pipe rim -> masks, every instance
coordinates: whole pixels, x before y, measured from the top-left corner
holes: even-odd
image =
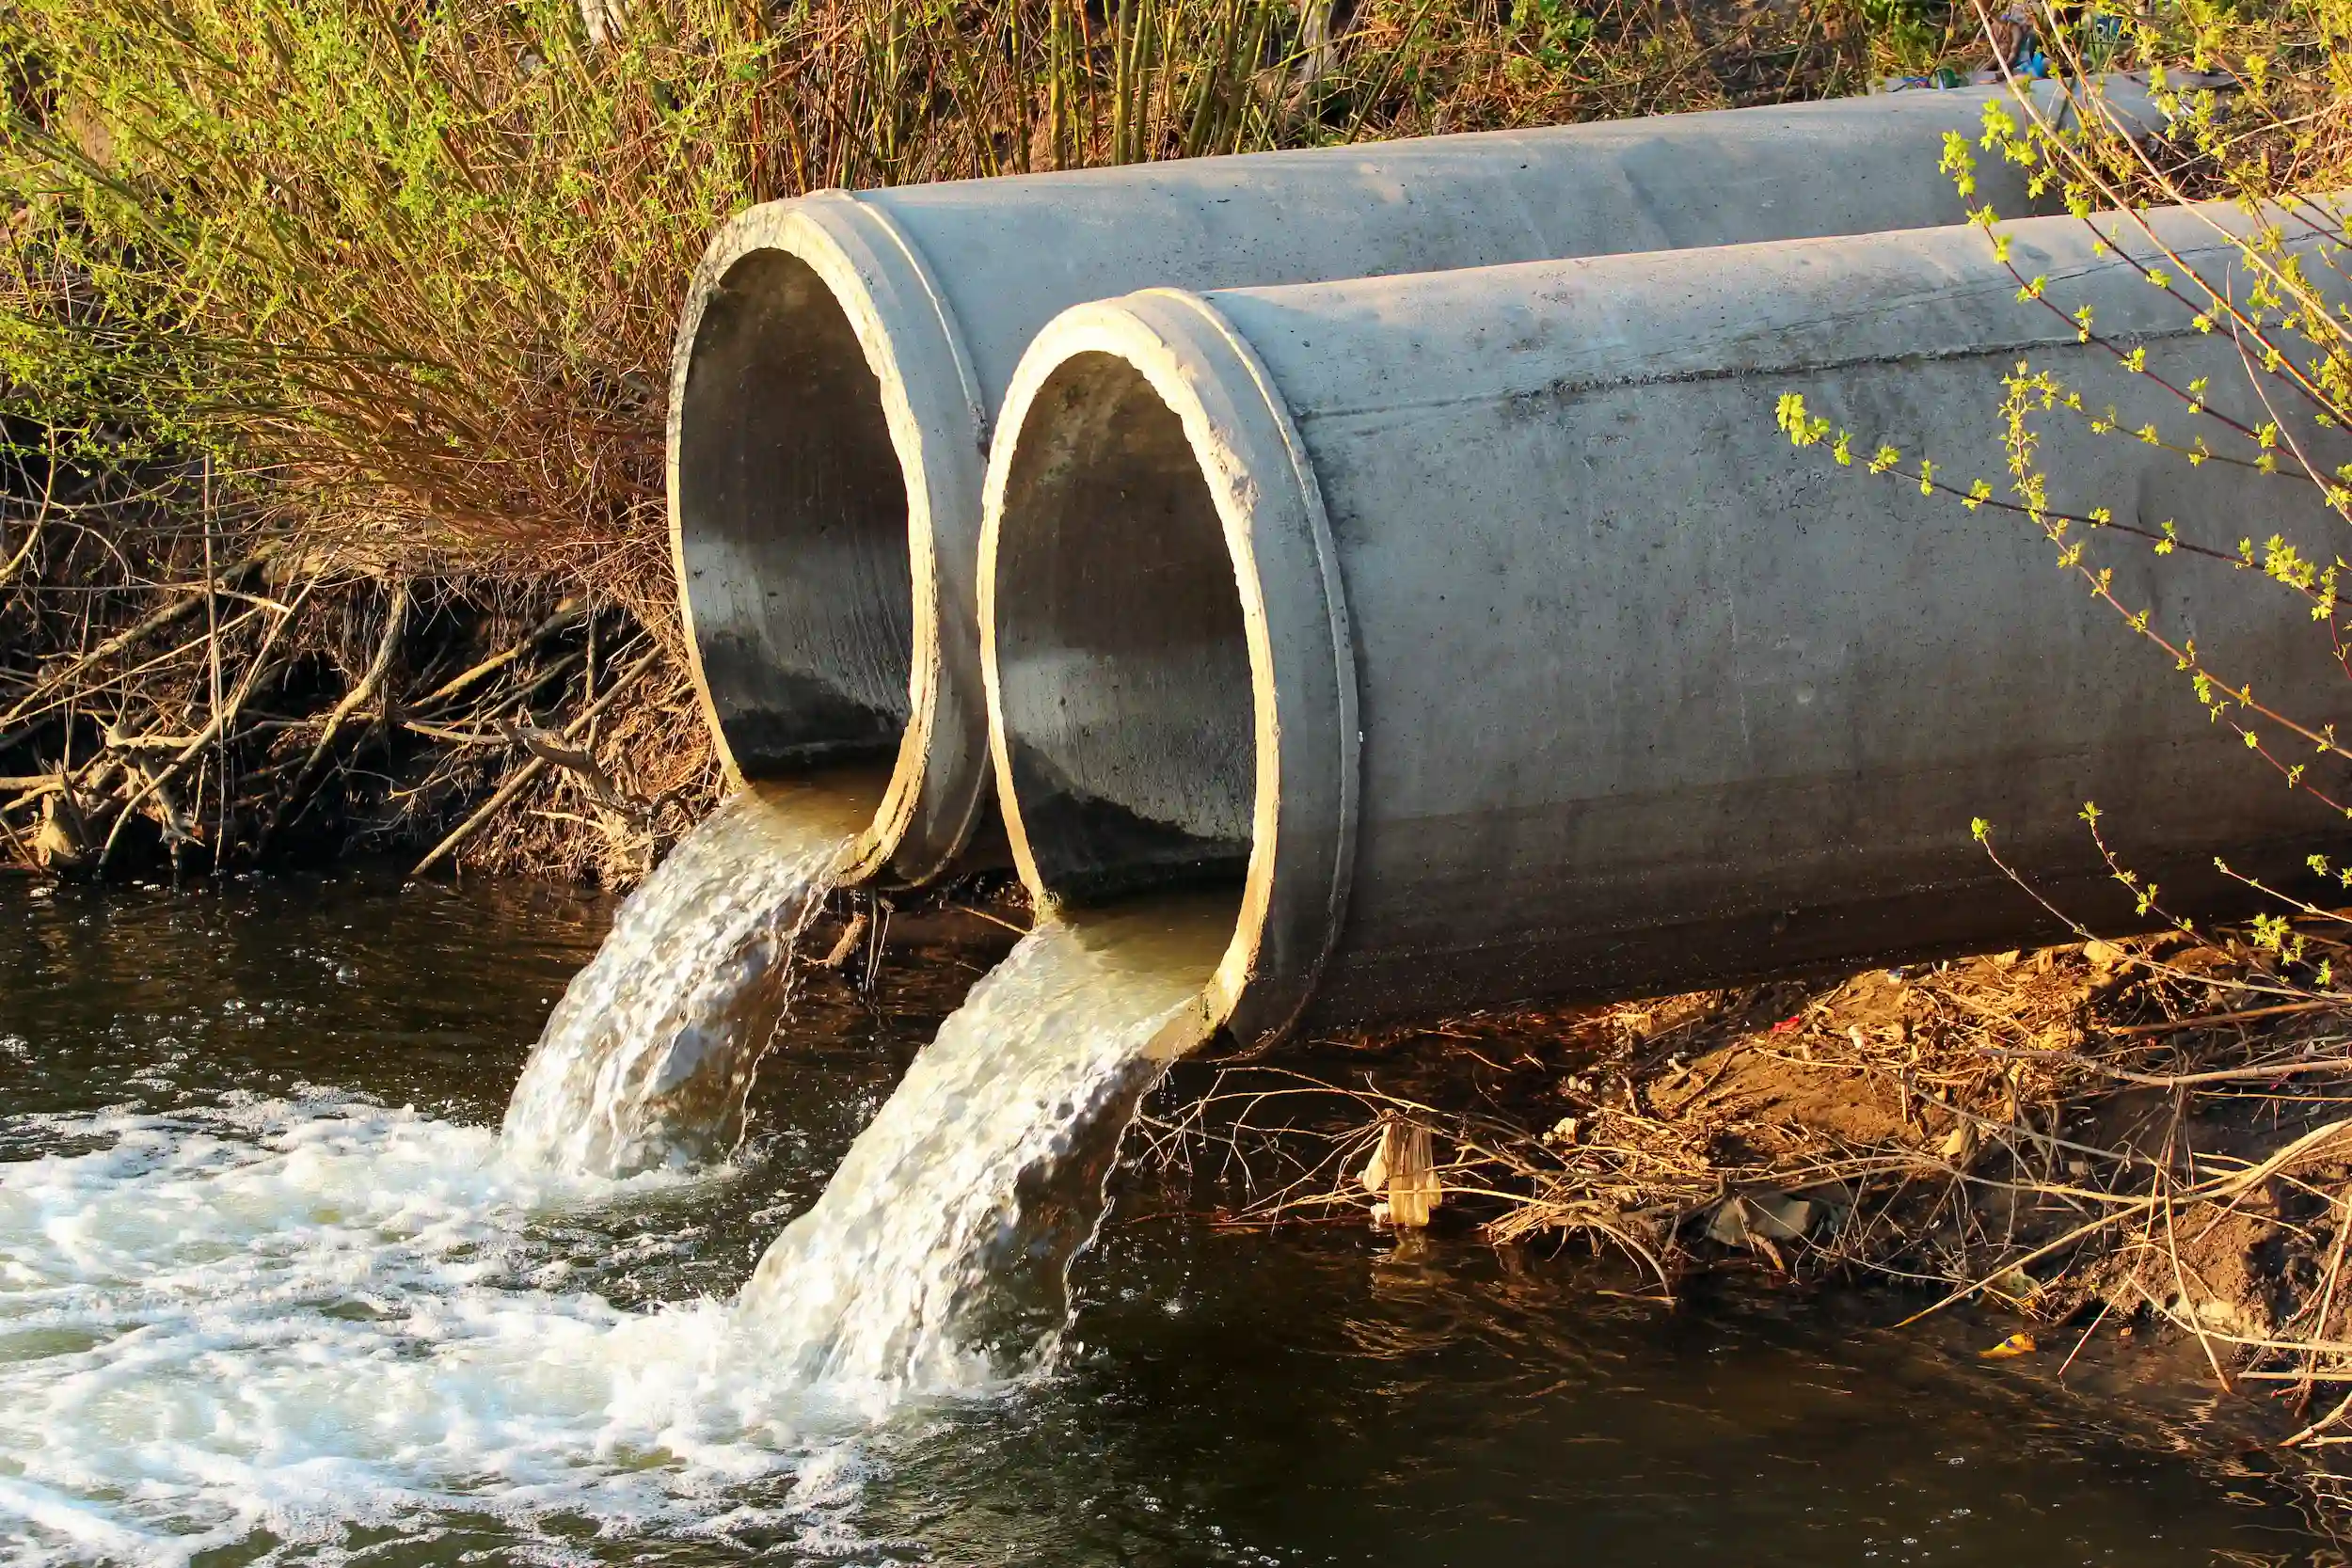
[[[908,567],[912,592],[908,719],[873,820],[844,862],[843,879],[920,884],[946,872],[970,839],[985,804],[989,770],[976,637],[957,607],[973,601],[954,562],[975,556],[971,532],[979,509],[986,420],[978,385],[946,301],[914,245],[886,214],[849,192],[826,191],[749,208],[721,226],[692,276],[674,340],[665,439],[666,511],[689,677],[727,779],[739,786],[745,779],[705,665],[692,602],[687,551],[696,520],[688,515],[681,481],[683,413],[706,311],[739,264],[761,252],[779,253],[809,267],[850,324],[874,378],[905,491]]]
[[[1338,941],[1355,865],[1360,744],[1353,646],[1336,546],[1307,449],[1266,367],[1209,298],[1184,290],[1157,289],[1069,309],[1041,330],[1015,370],[992,442],[979,550],[978,594],[983,673],[996,791],[1017,871],[1041,912],[1059,903],[1042,875],[1016,784],[999,658],[998,557],[1007,521],[1007,489],[1036,400],[1068,360],[1097,353],[1125,361],[1177,417],[1216,512],[1239,596],[1250,671],[1254,764],[1251,843],[1233,934],[1204,992],[1209,1021],[1251,1045],[1284,1034],[1305,1010]]]

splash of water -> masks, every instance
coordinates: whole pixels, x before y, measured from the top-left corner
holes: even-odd
[[[247,1101],[227,1112],[59,1118],[50,1138],[87,1150],[0,1164],[0,1561],[32,1566],[102,1561],[175,1566],[230,1548],[236,1562],[344,1561],[353,1528],[456,1541],[486,1516],[540,1549],[525,1560],[571,1561],[564,1525],[817,1544],[840,1537],[862,1465],[859,1414],[776,1382],[733,1338],[724,1307],[707,1300],[632,1313],[564,1284],[567,1265],[547,1257],[534,1222],[575,1206],[649,1198],[680,1179],[653,1173],[622,1183],[518,1167],[501,1159],[491,1133],[350,1101]]]
[[[1105,1176],[1141,1100],[1173,1060],[1200,1043],[1209,1030],[1201,991],[1232,928],[1231,903],[1171,901],[1073,925],[1043,924],[972,990],[853,1147],[819,1199],[769,1246],[737,1306],[737,1323],[790,1379],[886,1402],[908,1392],[984,1387],[1007,1368],[1006,1350],[1034,1365],[1068,1318],[1068,1269],[1101,1223]]]
[[[791,1000],[793,943],[820,907],[870,810],[871,793],[847,784],[754,786],[731,798],[684,839],[625,904],[598,955],[570,982],[516,1083],[501,1134],[510,1157],[550,1169],[614,1178],[659,1168],[682,1168],[725,1157],[739,1144],[756,1068]]]

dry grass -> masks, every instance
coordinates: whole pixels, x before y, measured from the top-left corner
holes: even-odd
[[[529,583],[374,573],[323,552],[239,530],[236,518],[197,505],[193,517],[59,467],[20,553],[52,574],[0,585],[0,627],[56,654],[0,684],[0,754],[44,753],[40,769],[0,777],[0,854],[63,873],[105,876],[167,858],[175,872],[256,863],[277,853],[407,848],[471,819],[476,800],[512,785],[510,815],[469,827],[461,845],[478,863],[536,866],[628,882],[707,806],[716,785],[694,705],[669,652],[612,604]]]

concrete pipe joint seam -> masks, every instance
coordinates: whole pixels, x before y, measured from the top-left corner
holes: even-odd
[[[2065,216],[2006,224],[2014,261],[2062,309],[2026,305],[1980,230],[1960,228],[1195,294],[1159,289],[1071,309],[1041,331],[1012,380],[991,454],[980,553],[982,639],[994,770],[1019,871],[1041,904],[1073,921],[1139,892],[1188,884],[1225,890],[1235,926],[1209,1002],[1239,1037],[1547,998],[1614,998],[2062,939],[2068,933],[1987,860],[1969,829],[1980,815],[2058,908],[2111,929],[2135,918],[2074,813],[2096,800],[2124,863],[2205,913],[2246,895],[2213,867],[2291,876],[2342,824],[2216,732],[2184,675],[2089,596],[2033,523],[1794,450],[1773,415],[1788,390],[1864,443],[1928,453],[1960,483],[2002,473],[2001,375],[2027,358],[2133,429],[2183,417],[2176,396],[2075,336],[2076,305],[2174,383],[2243,390],[2247,424],[2264,422],[2234,345]],[[2312,647],[2309,608],[2258,573],[2102,533],[2093,542],[2121,598],[2307,723],[2352,722],[2352,693]],[[2038,425],[2052,510],[2260,538],[2315,516],[2309,486],[2167,452],[2060,410]],[[2221,290],[2246,293],[2234,236],[2258,220],[2224,204],[2152,214],[2155,234]],[[2347,438],[2315,431],[2328,470]]]
[[[919,883],[956,864],[984,820],[989,777],[975,571],[986,448],[1014,367],[1035,333],[1065,308],[1152,286],[1205,290],[1947,224],[1965,215],[1937,165],[1946,133],[1978,128],[1988,87],[1184,162],[809,197],[747,210],[717,234],[691,284],[675,351],[667,447],[672,538],[696,686],[729,770],[752,778],[859,768],[871,774],[875,814],[852,875]],[[1983,195],[2005,214],[2026,210],[2024,170],[1988,163]],[[2137,128],[2157,119],[2141,85],[2114,77],[2106,97],[2117,120]]]

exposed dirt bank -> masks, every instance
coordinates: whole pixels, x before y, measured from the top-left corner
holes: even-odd
[[[2352,1286],[2343,1265],[2352,1231],[2352,1069],[2343,1007],[2301,982],[2327,949],[2309,937],[2301,964],[2233,935],[2205,941],[2176,933],[1590,1009],[1478,1016],[1423,1028],[1318,1040],[1262,1062],[1195,1065],[1179,1108],[1148,1123],[1163,1156],[1201,1160],[1226,1179],[1232,1224],[1374,1222],[1395,1177],[1376,1156],[1406,1147],[1396,1129],[1425,1129],[1443,1196],[1434,1222],[1548,1252],[1573,1239],[1633,1261],[1650,1291],[1669,1300],[1726,1269],[1799,1288],[1890,1283],[1905,1288],[1907,1309],[1964,1309],[2017,1337],[1999,1348],[2063,1367],[2094,1346],[2169,1346],[2233,1407],[2228,1445],[2252,1430],[2323,1480],[2332,1443],[2352,1433]]]

